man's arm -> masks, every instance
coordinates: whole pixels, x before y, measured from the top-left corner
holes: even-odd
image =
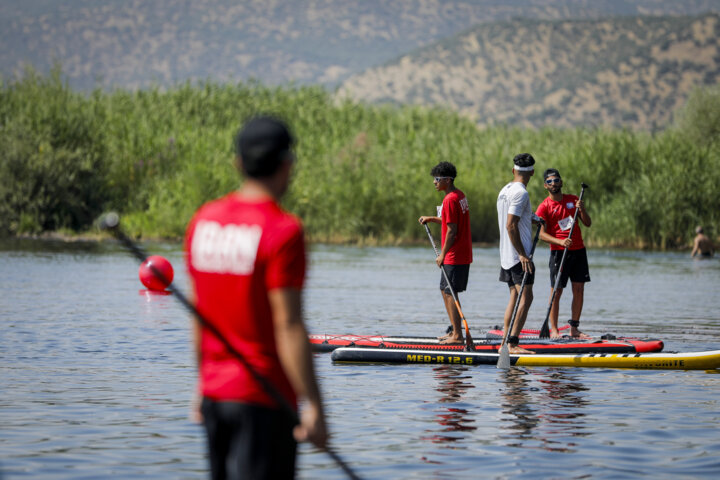
[[[587,211],[584,206],[584,201],[578,199],[576,203],[576,208],[580,209],[579,210],[579,215],[580,219],[585,226],[590,227],[592,222],[592,221]]]
[[[699,236],[696,236],[691,254],[691,257],[694,257],[699,251]]]
[[[419,219],[419,223],[422,224],[429,222],[440,224],[442,223],[442,221],[440,217],[434,216],[421,216]]]
[[[507,219],[506,228],[512,245],[518,253],[523,271],[527,271],[528,273],[532,273],[532,263],[526,254],[524,247],[522,243],[519,228],[518,229],[520,217],[512,214],[508,214]]]
[[[563,247],[569,248],[572,244],[572,239],[568,237],[569,238],[562,239],[555,237],[546,232],[546,225],[542,224],[541,227],[539,238],[545,242],[549,244],[554,244]]]
[[[306,398],[307,404],[303,410],[299,425],[295,429],[295,436],[298,441],[308,440],[320,447],[325,447],[327,440],[327,433],[321,396],[315,375],[310,345],[307,332],[302,317],[302,302],[300,289],[294,288],[278,288],[270,291],[268,295],[271,308],[275,333],[275,337],[279,357],[282,367],[293,388],[298,395]]]

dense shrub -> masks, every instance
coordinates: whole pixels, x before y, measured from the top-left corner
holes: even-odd
[[[92,219],[107,208],[121,211],[125,228],[134,235],[179,238],[193,212],[202,203],[236,188],[240,181],[233,165],[232,139],[242,121],[258,111],[287,118],[298,139],[295,178],[284,205],[302,217],[312,240],[393,243],[425,239],[416,218],[433,213],[442,198],[433,188],[429,171],[434,164],[446,160],[456,164],[459,174],[456,184],[469,196],[474,241],[493,242],[497,239],[496,194],[512,177],[512,157],[519,152],[531,152],[537,160],[537,175],[528,186],[534,206],[545,197],[540,174],[548,166],[560,169],[568,193],[578,193],[580,181],[590,184],[586,199],[594,221],[585,234],[590,244],[660,247],[686,246],[696,224],[703,224],[712,235],[720,233],[720,201],[714,193],[720,180],[720,144],[697,141],[687,130],[689,123],[655,134],[587,128],[531,130],[502,126],[480,130],[470,121],[448,110],[413,107],[382,107],[335,101],[330,93],[319,87],[266,87],[256,83],[179,85],[168,90],[93,92],[87,96],[69,90],[57,70],[46,79],[30,72],[21,80],[3,83],[0,92],[0,232],[14,234],[69,228],[78,232],[92,228]],[[689,119],[690,105],[683,112]]]

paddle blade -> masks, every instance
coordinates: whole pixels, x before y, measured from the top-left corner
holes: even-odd
[[[539,334],[539,338],[549,338],[550,334],[548,324],[547,322],[543,323],[543,324]]]
[[[466,344],[466,350],[469,351],[476,351],[475,345],[468,328],[467,323],[465,324],[466,328],[466,332],[465,336]]]
[[[496,367],[500,369],[508,369],[511,367],[510,358],[509,347],[506,341],[501,347],[499,351],[498,362]]]

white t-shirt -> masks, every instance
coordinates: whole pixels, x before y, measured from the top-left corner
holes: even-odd
[[[520,261],[519,256],[511,242],[507,230],[507,216],[510,214],[520,217],[518,225],[520,234],[521,241],[525,250],[525,254],[529,256],[532,245],[532,218],[533,210],[530,203],[529,195],[523,182],[510,182],[499,193],[497,201],[498,221],[500,237],[500,243],[499,247],[500,253],[501,265],[503,269],[510,269]]]

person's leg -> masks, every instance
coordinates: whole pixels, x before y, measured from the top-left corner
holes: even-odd
[[[584,301],[584,283],[576,282],[572,282],[572,291],[573,295],[571,307],[573,324],[571,324],[570,335],[577,338],[591,338],[579,330],[579,323]]]
[[[513,328],[512,335],[519,336],[520,333],[526,321],[528,312],[533,299],[532,285],[525,285],[522,293],[522,297],[519,304],[515,322]],[[517,286],[518,294],[520,290],[520,286]]]
[[[584,302],[584,283],[572,282],[572,292],[573,296],[571,305],[572,319],[579,321],[581,316]]]
[[[201,410],[203,418],[203,423],[206,433],[211,476],[211,480],[225,480],[227,477],[226,468],[226,464],[231,436],[230,432],[216,411],[215,402],[204,397],[201,406]]]
[[[550,338],[559,338],[560,334],[558,329],[558,325],[559,311],[560,300],[563,290],[562,288],[558,288],[556,292],[550,312],[549,322],[550,332]]]
[[[561,336],[558,329],[559,307],[563,289],[566,287],[568,279],[568,265],[570,260],[569,256],[566,260],[562,275],[561,275],[556,294],[551,307],[549,320],[550,338],[558,338]],[[549,261],[550,275],[551,295],[557,279],[557,275],[559,271],[563,252],[562,250],[552,250]]]
[[[445,298],[445,290],[447,287],[447,283],[444,275],[441,271],[440,276],[440,291],[442,299],[447,311],[450,322],[450,326],[445,334],[438,337],[438,340],[442,342],[442,341],[446,340],[451,337],[454,333],[454,328],[452,324],[452,315]]]
[[[504,314],[503,335],[508,331],[509,325],[511,319],[515,304],[517,300],[518,291],[515,287],[515,285],[509,285],[509,300]]]
[[[447,344],[462,343],[464,339],[462,330],[460,314],[455,304],[454,299],[451,294],[445,291],[441,291],[443,299],[453,331],[449,333],[446,337],[440,340],[440,344]]]
[[[509,349],[510,353],[519,354],[530,354],[535,353],[519,346],[519,336],[525,324],[530,306],[533,300],[532,285],[528,285],[526,284],[522,293],[522,297],[518,306],[518,310],[516,316],[511,335],[514,341],[509,341]],[[517,294],[520,292],[520,286],[516,284]]]
[[[569,276],[571,283],[572,293],[570,333],[572,337],[584,339],[589,339],[590,337],[579,330],[579,323],[582,312],[584,301],[584,289],[585,283],[590,281],[589,268],[585,249],[581,249],[573,253],[570,264]]]
[[[534,353],[519,346],[519,338],[521,331],[524,326],[530,306],[533,300],[533,291],[532,286],[534,282],[534,273],[525,273],[522,269],[521,265],[517,264],[511,270],[515,292],[515,299],[517,299],[522,289],[522,294],[518,304],[518,307],[510,336],[508,341],[510,353]]]
[[[232,405],[232,402],[223,402],[228,407],[225,413],[225,421],[231,424],[237,422],[243,427],[236,429],[230,443],[226,464],[227,480],[256,479],[273,479],[289,480],[294,479],[296,450],[296,443],[293,436],[294,423],[289,414],[281,410],[251,405],[238,404]]]

